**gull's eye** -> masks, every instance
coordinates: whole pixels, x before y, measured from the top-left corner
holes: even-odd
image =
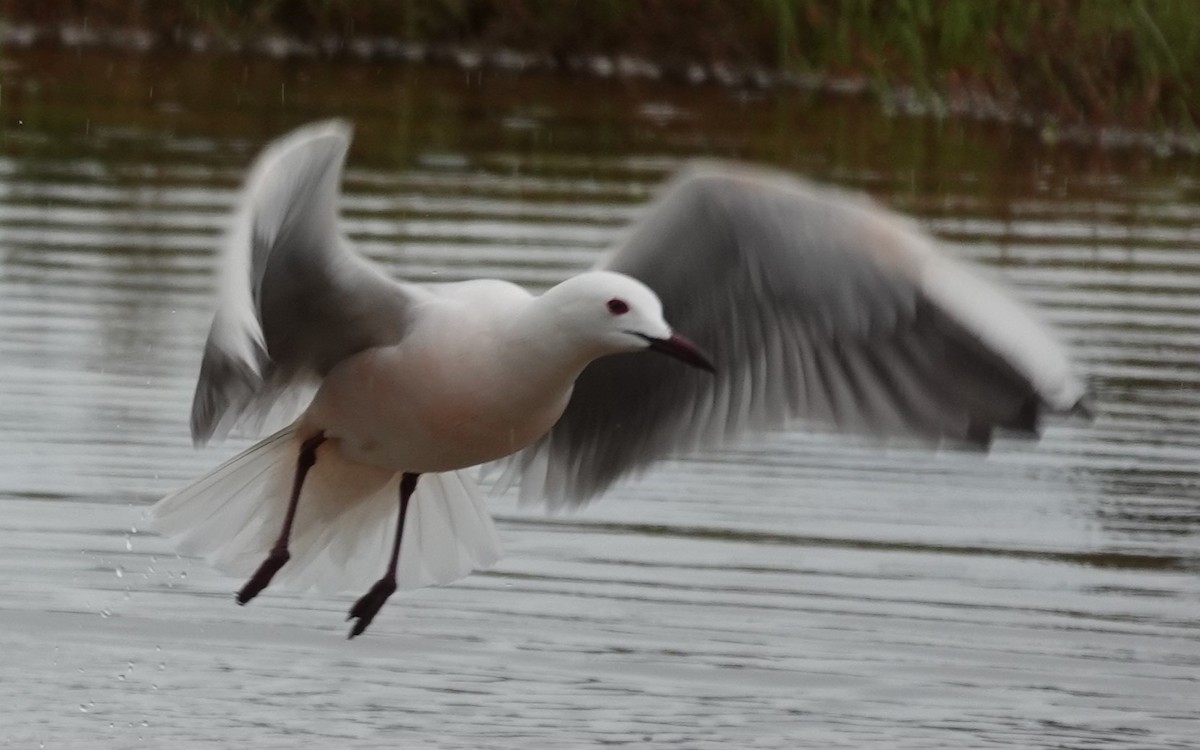
[[[607,309],[614,315],[621,315],[627,313],[629,310],[629,306],[624,300],[617,298],[612,298],[607,303]]]

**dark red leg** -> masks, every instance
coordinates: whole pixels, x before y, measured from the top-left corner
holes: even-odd
[[[401,541],[410,498],[415,489],[419,474],[403,473],[400,484],[400,507],[397,527],[389,564],[384,576],[375,583],[369,592],[360,598],[351,609],[347,620],[358,618],[347,638],[353,638],[363,633],[389,597],[396,589],[397,584],[396,577]]]
[[[268,556],[250,579],[236,595],[238,604],[243,605],[252,599],[266,587],[277,572],[290,558],[288,544],[302,487],[307,473],[315,463],[317,449],[326,439],[323,432],[302,442],[297,463],[292,491],[283,526],[280,535],[273,546]]]

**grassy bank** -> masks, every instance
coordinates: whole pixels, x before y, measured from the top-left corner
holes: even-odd
[[[0,17],[7,21],[9,43],[125,43],[140,49],[169,47],[306,54],[347,54],[414,59],[451,59],[470,64],[462,49],[485,53],[477,60],[504,60],[519,66],[711,80],[744,85],[792,84],[868,92],[916,107],[1019,120],[1040,128],[1116,128],[1196,134],[1200,117],[1200,3],[1181,0],[724,0],[185,0],[169,3],[150,0],[0,0]],[[139,35],[110,33],[135,29]]]

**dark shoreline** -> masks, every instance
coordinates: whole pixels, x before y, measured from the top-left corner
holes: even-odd
[[[1122,68],[1131,81],[1106,80],[1113,63],[1070,58],[1089,42],[1076,39],[1075,49],[1047,49],[1047,57],[1034,59],[1028,49],[1016,50],[1012,41],[990,33],[986,41],[996,52],[988,63],[1010,69],[1004,77],[991,70],[930,62],[927,71],[898,66],[889,73],[872,68],[873,51],[864,47],[856,53],[868,62],[828,60],[823,68],[787,62],[788,43],[781,41],[774,50],[755,49],[746,39],[762,42],[763,22],[745,22],[746,29],[722,29],[724,33],[746,37],[740,42],[679,43],[648,54],[646,41],[662,35],[656,17],[622,49],[611,28],[598,31],[594,44],[570,46],[548,28],[528,37],[524,46],[509,44],[519,33],[475,28],[462,19],[427,23],[428,42],[375,31],[381,28],[422,31],[396,9],[391,17],[378,15],[377,3],[363,2],[359,24],[344,6],[319,19],[311,9],[287,20],[265,17],[238,24],[212,14],[212,2],[187,3],[195,15],[151,13],[136,1],[119,7],[102,0],[45,0],[38,2],[0,1],[0,49],[56,48],[105,50],[137,55],[166,54],[236,55],[274,59],[341,59],[384,64],[427,64],[512,73],[544,73],[647,80],[694,86],[714,85],[771,92],[867,97],[892,114],[1003,122],[1036,132],[1044,141],[1108,148],[1135,148],[1166,156],[1174,152],[1200,153],[1200,134],[1189,97],[1191,85],[1175,57],[1175,75],[1136,81],[1137,50],[1126,50]],[[757,4],[794,10],[831,4],[814,0],[762,0]],[[525,7],[538,5],[534,0],[487,0],[478,6]],[[1046,81],[1031,77],[1025,86],[1012,71],[1039,68]],[[1054,9],[1082,5],[1065,1],[1043,3]],[[1100,72],[1091,77],[1083,72],[1093,63]],[[527,17],[510,24],[517,29],[531,21]],[[846,5],[872,5],[871,0],[859,0]],[[301,4],[284,0],[276,8]],[[1079,31],[1055,31],[1079,38]],[[416,4],[438,6],[437,0]],[[208,17],[199,9],[209,5]]]

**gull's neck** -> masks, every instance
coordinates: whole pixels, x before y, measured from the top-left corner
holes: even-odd
[[[591,361],[607,353],[603,346],[590,342],[572,326],[569,316],[564,316],[553,289],[540,296],[531,298],[508,322],[503,338],[507,345],[501,355],[515,366],[524,369],[526,377],[544,387],[570,387],[581,372]]]

